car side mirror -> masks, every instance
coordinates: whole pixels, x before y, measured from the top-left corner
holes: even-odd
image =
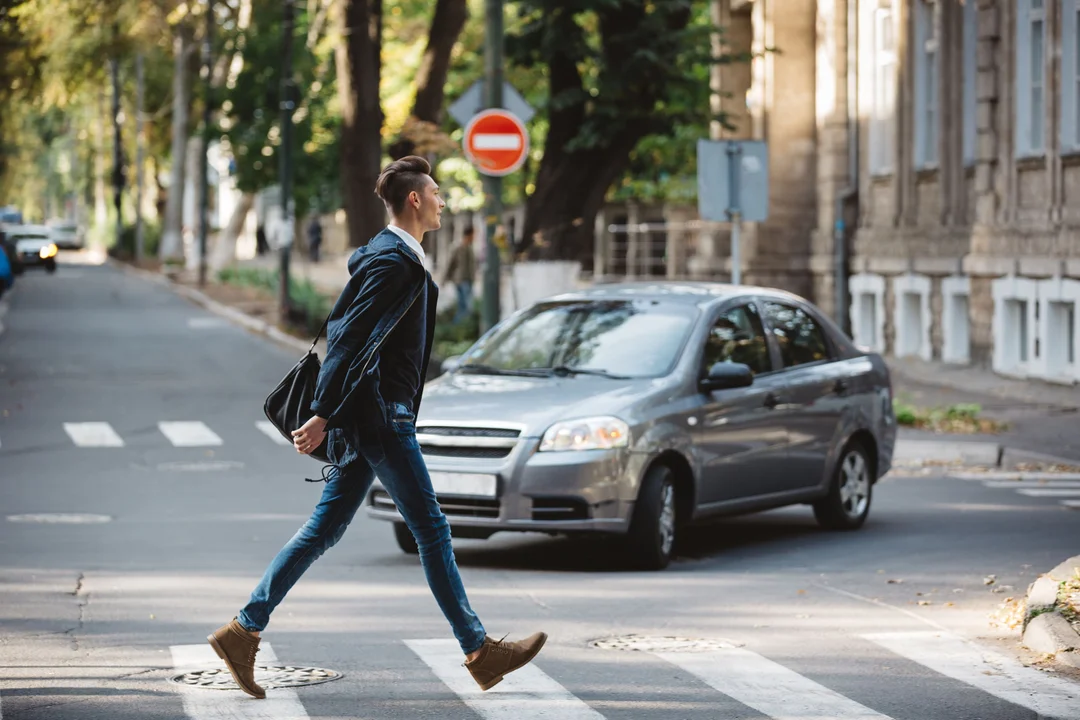
[[[708,376],[700,380],[699,387],[704,392],[711,392],[719,390],[731,389],[750,386],[753,382],[753,373],[749,366],[742,363],[718,362],[711,367]]]
[[[457,355],[445,359],[442,363],[441,368],[443,373],[451,373],[460,367],[462,359],[462,355]]]

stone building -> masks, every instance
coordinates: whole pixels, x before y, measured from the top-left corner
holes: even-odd
[[[808,295],[831,313],[840,304],[856,342],[893,355],[989,366],[1001,374],[1071,383],[1079,380],[1077,314],[1080,286],[1080,0],[716,0],[716,11],[731,47],[758,53],[750,66],[729,66],[713,74],[720,104],[735,120],[735,131],[717,131],[714,136],[765,138],[770,143],[771,219],[747,232],[743,269],[745,280],[781,286]],[[727,274],[725,238],[702,236],[687,262],[703,276]]]

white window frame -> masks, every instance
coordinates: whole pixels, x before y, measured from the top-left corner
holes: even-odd
[[[884,333],[885,329],[885,278],[881,275],[866,273],[861,273],[849,277],[849,294],[851,301],[849,312],[850,326],[852,330],[852,337],[855,344],[869,349],[874,352],[885,353]],[[867,328],[863,320],[866,312],[873,312],[872,328]]]
[[[930,306],[931,286],[931,278],[924,275],[908,274],[893,278],[893,308],[894,326],[896,330],[893,355],[898,358],[914,356],[930,362],[933,355],[931,336],[932,319]],[[917,326],[907,312],[907,296],[915,296],[918,300],[919,316]]]
[[[1047,105],[1047,84],[1046,61],[1048,50],[1047,5],[1056,0],[1017,0],[1016,33],[1016,95],[1015,152],[1017,157],[1043,156],[1046,147],[1045,126],[1045,117]],[[1038,47],[1032,42],[1037,36],[1040,41]]]
[[[872,10],[872,110],[870,120],[869,134],[870,150],[869,157],[871,174],[891,174],[895,160],[896,125],[897,63],[898,57],[896,49],[897,42],[896,13],[891,2],[883,2]]]
[[[942,360],[947,363],[962,364],[969,364],[971,360],[970,352],[971,330],[969,312],[961,316],[957,311],[960,298],[964,298],[970,313],[970,278],[966,276],[951,276],[942,279]]]
[[[1046,381],[1071,385],[1080,379],[1080,281],[1056,277],[1038,282],[1040,356],[1032,371]],[[1071,304],[1073,311],[1071,349],[1065,341],[1069,336],[1062,337],[1059,327],[1054,327],[1055,304]],[[1070,353],[1073,359],[1071,363],[1067,360]],[[1063,362],[1060,354],[1066,355]]]
[[[992,283],[992,294],[994,303],[993,328],[993,348],[992,365],[995,372],[1001,375],[1023,379],[1030,377],[1037,366],[1038,332],[1037,317],[1038,291],[1036,281],[1012,275],[996,279]],[[1020,318],[1013,318],[1010,304],[1013,300],[1027,303],[1025,323],[1027,330],[1026,346],[1022,355],[1013,321]]]
[[[977,74],[978,12],[976,0],[965,0],[962,12],[962,56],[963,90],[962,102],[963,124],[962,132],[963,158],[965,166],[974,166],[976,159],[977,125]]]
[[[1061,92],[1060,146],[1063,153],[1080,153],[1080,0],[1062,0],[1060,24],[1061,28],[1060,68]]]
[[[914,123],[915,137],[914,160],[916,169],[934,169],[938,165],[939,111],[938,89],[939,85],[938,50],[939,46],[936,25],[937,0],[914,0],[915,72]]]

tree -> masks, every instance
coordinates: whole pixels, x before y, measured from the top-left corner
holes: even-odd
[[[416,94],[411,114],[406,126],[399,137],[389,148],[390,157],[396,159],[416,153],[419,146],[421,152],[425,152],[432,135],[438,135],[443,112],[445,91],[452,53],[468,17],[468,0],[438,0],[431,22],[426,47],[421,65],[416,75]]]
[[[702,15],[702,4],[686,0],[581,0],[570,6],[558,0],[523,0],[520,4],[521,28],[506,45],[509,58],[525,67],[546,66],[550,93],[546,142],[532,194],[528,197],[522,242],[534,257],[587,260],[591,256],[594,219],[611,185],[626,172],[636,147],[647,136],[671,135],[678,123],[700,122],[702,109],[708,107],[707,69],[711,62],[731,62],[732,58],[711,58],[708,22],[690,22]]]
[[[336,53],[338,90],[342,116],[340,165],[342,198],[346,215],[349,243],[357,248],[379,232],[385,224],[385,208],[374,192],[382,159],[381,132],[383,117],[379,92],[381,69],[382,0],[340,0],[336,4],[337,24],[341,37]]]

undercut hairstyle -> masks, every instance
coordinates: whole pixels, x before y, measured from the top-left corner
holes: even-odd
[[[431,172],[431,165],[426,159],[414,155],[402,158],[391,163],[384,168],[377,181],[375,188],[375,193],[386,205],[393,215],[398,215],[403,211],[409,194],[414,191],[421,192],[425,186],[425,177],[429,177]]]

